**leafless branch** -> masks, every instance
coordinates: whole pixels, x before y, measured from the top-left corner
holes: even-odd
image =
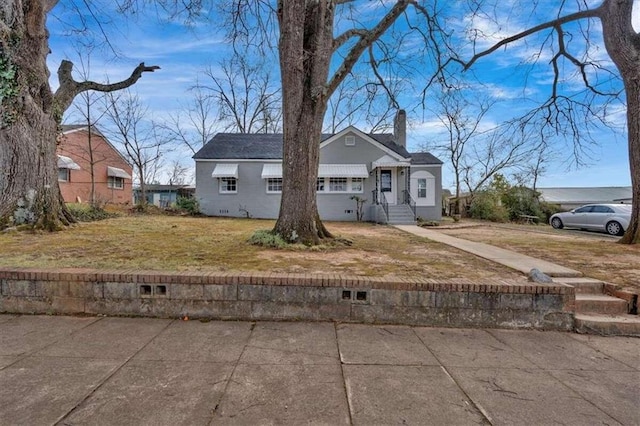
[[[161,68],[158,66],[147,66],[143,63],[139,64],[128,78],[119,82],[110,84],[104,84],[91,81],[85,81],[79,82],[75,81],[72,75],[73,63],[67,60],[63,60],[58,70],[58,77],[60,86],[54,95],[54,103],[61,113],[67,110],[72,103],[74,98],[79,94],[86,91],[91,90],[102,92],[111,92],[127,88],[136,83],[141,77],[144,72],[152,72]]]

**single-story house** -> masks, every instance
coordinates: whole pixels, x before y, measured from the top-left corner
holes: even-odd
[[[537,191],[541,193],[540,200],[546,202],[560,205],[561,209],[570,210],[587,204],[610,203],[608,204],[625,203],[630,203],[632,198],[632,190],[630,186],[624,187],[566,187],[538,188]]]
[[[145,186],[145,197],[148,204],[152,204],[162,208],[166,208],[177,202],[177,199],[182,197],[187,198],[193,197],[195,190],[194,186],[184,185],[149,184]],[[134,204],[140,203],[142,196],[140,187],[135,187],[133,190]]]
[[[413,223],[416,217],[432,220],[441,220],[441,161],[428,152],[409,153],[406,149],[406,117],[403,110],[397,114],[394,132],[369,134],[351,126],[335,134],[323,134],[320,146],[320,161],[317,185],[317,201],[319,213],[323,220],[357,221],[355,197],[366,200],[362,213],[362,220],[383,223]],[[196,198],[199,202],[201,212],[207,215],[262,218],[278,218],[282,186],[282,168],[283,134],[243,134],[219,133],[194,155],[196,166]]]

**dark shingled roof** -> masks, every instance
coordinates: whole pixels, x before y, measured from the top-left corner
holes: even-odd
[[[278,159],[282,159],[283,134],[249,134],[227,133],[218,133],[202,148],[192,157],[196,159],[268,159],[273,160]],[[392,134],[384,133],[368,135],[383,145],[407,159],[410,155],[405,148],[395,143]],[[321,140],[324,141],[333,136],[333,134],[323,134]],[[417,163],[420,164],[433,164],[431,163]]]
[[[410,153],[411,159],[411,164],[418,165],[426,165],[437,164],[435,165],[443,164],[443,162],[429,152],[419,152],[417,153]]]

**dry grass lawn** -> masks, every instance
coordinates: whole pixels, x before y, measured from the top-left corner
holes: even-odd
[[[485,224],[477,227],[450,229],[441,229],[442,232],[452,236],[489,244],[549,261],[580,271],[588,276],[617,284],[636,292],[640,291],[640,247],[617,244],[614,238],[602,237],[595,233],[583,235],[564,231],[556,231],[547,226],[508,225],[510,227],[494,226]]]
[[[254,230],[272,228],[275,222],[246,219],[198,218],[170,216],[131,215],[97,222],[80,224],[59,233],[36,233],[20,232],[0,233],[0,266],[17,267],[82,267],[100,269],[132,269],[182,271],[252,271],[295,272],[390,277],[412,277],[419,276],[438,279],[493,279],[524,280],[523,276],[506,268],[444,245],[409,235],[393,228],[364,223],[329,223],[328,228],[336,234],[354,241],[352,246],[317,250],[278,250],[262,248],[245,243]]]

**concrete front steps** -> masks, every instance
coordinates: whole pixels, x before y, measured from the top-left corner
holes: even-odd
[[[393,225],[416,225],[416,221],[413,212],[409,206],[405,204],[401,204],[399,205],[388,205],[388,224]]]
[[[628,301],[620,298],[604,294],[606,283],[596,279],[575,277],[571,278],[554,278],[554,282],[570,285],[575,288],[575,329],[577,333],[608,335],[617,335],[640,336],[640,316],[628,314],[630,307]]]

